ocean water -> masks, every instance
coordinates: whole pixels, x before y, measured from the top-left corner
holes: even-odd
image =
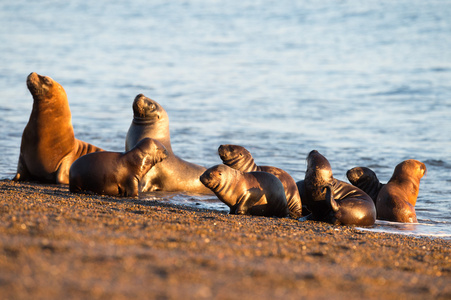
[[[22,132],[31,113],[32,99],[24,81],[31,71],[50,76],[64,86],[68,95],[76,137],[108,150],[123,151],[126,133],[132,119],[131,103],[137,94],[142,93],[161,103],[169,115],[173,151],[180,157],[207,167],[221,163],[216,151],[219,145],[229,143],[245,146],[253,155],[257,164],[277,166],[289,172],[295,180],[303,179],[306,167],[305,158],[315,148],[329,159],[336,178],[346,181],[346,170],[356,166],[372,167],[383,183],[388,181],[397,163],[410,158],[424,162],[429,170],[421,182],[416,208],[419,224],[407,225],[378,221],[374,227],[365,230],[392,232],[422,236],[451,238],[451,2],[445,0],[433,1],[290,1],[286,0],[196,1],[18,1],[0,2],[0,178],[12,178],[16,170]],[[182,195],[171,195],[158,199],[221,210],[226,208],[215,199]],[[157,196],[148,194],[149,201]]]

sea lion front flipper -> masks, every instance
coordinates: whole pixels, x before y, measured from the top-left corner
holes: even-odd
[[[15,177],[11,180],[16,181],[23,181],[31,178],[29,171],[23,161],[22,153],[20,153],[17,170]]]
[[[138,196],[139,191],[138,187],[139,185],[139,181],[135,176],[131,176],[127,179],[125,189],[123,193],[123,196],[128,197],[134,197]]]
[[[56,172],[56,183],[59,184],[69,184],[69,171],[72,164],[72,161],[70,156],[67,156],[62,159],[58,168]]]
[[[261,198],[263,195],[263,191],[259,189],[253,188],[248,190],[239,198],[237,202],[237,206],[235,210],[235,214],[247,214],[249,209],[255,205]]]
[[[337,212],[339,211],[339,206],[335,200],[334,197],[332,187],[331,185],[325,185],[321,187],[321,189],[322,193],[325,189],[326,191],[326,200],[332,210],[332,211]]]

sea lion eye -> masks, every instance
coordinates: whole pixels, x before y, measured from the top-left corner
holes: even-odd
[[[43,77],[44,84],[49,85],[53,84],[52,83],[51,80],[47,77]]]

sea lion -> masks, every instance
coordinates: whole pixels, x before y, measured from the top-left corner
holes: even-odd
[[[376,211],[375,206],[371,198],[364,192],[358,188],[347,183],[334,178],[330,164],[326,158],[317,151],[313,150],[309,154],[307,158],[307,167],[304,182],[300,183],[301,197],[309,210],[312,212],[311,219],[319,221],[323,221],[335,224],[366,226],[370,226],[374,224],[376,219]]]
[[[372,199],[376,205],[377,196],[379,192],[384,185],[379,180],[376,175],[374,171],[366,167],[355,167],[347,171],[346,175],[351,184],[359,188],[369,195]]]
[[[218,149],[218,153],[224,164],[242,172],[254,172],[259,171],[271,173],[277,177],[282,183],[284,187],[285,193],[290,214],[291,217],[297,219],[302,216],[302,209],[301,198],[295,181],[287,172],[279,168],[270,166],[260,166],[256,165],[250,152],[242,146],[227,144],[229,145],[221,145]]]
[[[140,191],[140,184],[144,175],[156,164],[167,158],[168,153],[165,147],[159,142],[149,138],[145,138],[138,143],[135,147],[130,150],[123,153],[117,152],[101,152],[88,154],[81,157],[72,164],[69,175],[69,188],[71,192],[93,192],[97,194],[116,196],[137,196]]]
[[[377,218],[383,220],[407,223],[416,223],[417,221],[416,214],[414,206],[415,206],[419,190],[420,179],[426,174],[426,165],[418,160],[410,159],[402,162],[396,166],[393,175],[386,185],[383,186],[378,194],[376,204],[377,214]]]
[[[159,141],[165,146],[168,152],[168,157],[149,171],[143,179],[145,183],[144,191],[157,191],[184,192],[202,194],[211,194],[212,192],[201,183],[199,179],[206,168],[186,161],[180,158],[173,153],[170,140],[169,121],[167,113],[162,106],[155,101],[140,94],[135,97],[133,104],[134,117],[126,136],[126,150],[130,149],[142,139],[148,137]]]
[[[17,172],[13,180],[16,181],[31,181],[35,180],[49,183],[68,184],[69,180],[69,170],[72,163],[78,158],[88,153],[103,151],[102,149],[82,141],[75,138],[71,119],[71,114],[66,93],[62,86],[51,78],[47,76],[42,76],[33,72],[27,78],[27,85],[29,90],[33,97],[33,106],[29,121],[23,132],[21,143]]]
[[[220,200],[230,207],[230,214],[245,214],[249,215],[285,217],[289,214],[284,188],[282,184],[278,178],[272,174],[265,172],[242,172],[221,164],[212,167],[208,169],[201,175],[200,180],[203,184],[214,192]]]

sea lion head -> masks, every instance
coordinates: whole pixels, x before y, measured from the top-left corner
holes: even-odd
[[[34,72],[33,72],[28,75],[27,80],[27,86],[29,90],[32,95],[34,100],[41,100],[54,98],[54,96],[60,96],[62,92],[66,95],[65,91],[61,85],[48,76],[42,76]]]
[[[307,158],[307,168],[306,177],[307,173],[315,176],[315,177],[324,181],[324,184],[328,184],[333,179],[333,175],[331,166],[328,160],[316,150],[312,150],[309,154]]]
[[[346,175],[351,184],[355,186],[359,186],[363,183],[371,182],[375,182],[379,183],[379,180],[376,175],[375,172],[370,169],[366,167],[355,167],[347,171]]]
[[[413,159],[403,161],[396,166],[392,177],[390,180],[394,179],[398,179],[413,178],[417,180],[419,182],[422,177],[427,173],[426,165],[423,163],[417,160]]]
[[[167,113],[160,104],[153,100],[147,97],[142,94],[138,94],[135,98],[133,103],[134,121],[135,123],[144,124],[156,122],[167,118]]]
[[[158,163],[167,158],[169,154],[166,148],[158,141],[151,138],[144,138],[131,150],[128,152],[133,152],[133,161],[137,164],[141,174],[145,174],[153,166]]]
[[[200,177],[200,181],[208,188],[215,192],[222,190],[226,186],[225,182],[229,181],[231,173],[237,173],[237,171],[223,164],[221,164],[212,167],[206,170]]]
[[[238,145],[235,145],[227,144],[225,145],[221,145],[218,149],[218,153],[222,161],[227,165],[235,165],[240,164],[241,161],[243,163],[250,159],[253,159],[249,151],[243,147]]]
[[[325,200],[326,195],[325,191],[322,187],[329,184],[332,184],[334,179],[332,171],[331,166],[327,159],[316,150],[312,150],[307,157],[307,168],[305,176],[305,187],[311,195],[314,201],[320,201]]]

